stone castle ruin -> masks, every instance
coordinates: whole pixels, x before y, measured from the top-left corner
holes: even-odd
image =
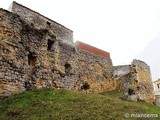
[[[151,81],[151,77],[150,68],[147,64],[142,61],[138,60],[133,60],[131,64],[129,65],[119,66],[115,66],[113,72],[113,76],[116,80],[116,88],[120,91],[127,94],[126,95],[127,99],[132,100],[144,100],[149,102],[153,102],[153,85]]]
[[[153,87],[151,77],[150,69],[148,65],[142,61],[138,60],[133,60],[132,65],[118,66],[113,66],[112,61],[108,52],[103,51],[84,43],[80,42],[73,43],[73,31],[54,21],[34,11],[15,2],[14,1],[10,7],[9,11],[0,9],[0,97],[5,97],[16,93],[20,93],[27,90],[37,89],[44,88],[62,88],[79,91],[85,93],[97,93],[105,91],[116,90],[116,89],[125,94],[125,98],[132,100],[141,100],[153,103]]]

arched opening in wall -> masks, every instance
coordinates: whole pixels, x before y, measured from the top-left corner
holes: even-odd
[[[71,65],[67,63],[63,66],[65,67],[65,71],[66,75],[69,75],[72,69]]]
[[[158,90],[160,88],[160,84],[157,84]]]
[[[29,51],[28,58],[28,65],[31,66],[35,66],[36,64],[36,57],[34,53],[30,52]]]
[[[51,51],[55,42],[56,41],[53,41],[49,39],[48,38],[47,49],[49,51]]]

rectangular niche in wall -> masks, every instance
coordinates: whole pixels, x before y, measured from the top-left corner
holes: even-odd
[[[28,57],[28,65],[31,66],[35,66],[36,64],[36,58],[35,53],[29,52]]]

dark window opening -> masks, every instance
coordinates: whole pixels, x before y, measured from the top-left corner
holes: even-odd
[[[135,91],[132,89],[128,89],[128,94],[131,95],[135,94]]]
[[[70,72],[71,72],[72,68],[70,64],[66,63],[65,66],[65,72],[68,76]]]
[[[90,85],[85,81],[83,85],[82,84],[81,89],[86,90],[90,88]]]
[[[36,57],[34,53],[29,52],[28,57],[28,65],[31,66],[35,66],[36,62]]]
[[[48,41],[48,45],[47,50],[50,51],[51,51],[54,44],[54,41],[51,41],[49,38]]]
[[[160,88],[159,84],[157,84],[158,90]]]

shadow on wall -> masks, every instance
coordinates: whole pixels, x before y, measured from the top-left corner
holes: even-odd
[[[138,55],[134,58],[139,59],[140,59],[144,61],[150,66],[152,75],[152,79],[153,81],[157,80],[160,76],[160,53],[159,55],[160,47],[160,34],[158,37],[148,43],[147,47]]]

